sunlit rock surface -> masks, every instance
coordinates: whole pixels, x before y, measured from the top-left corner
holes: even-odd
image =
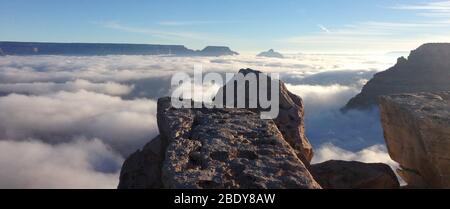
[[[287,188],[316,189],[321,188],[298,157],[292,147],[284,139],[273,120],[262,120],[258,113],[244,109],[176,109],[171,106],[170,98],[161,98],[158,102],[158,124],[161,136],[153,140],[141,151],[135,153],[125,161],[121,174],[119,188],[186,188],[191,189],[214,188]]]
[[[421,188],[431,187],[434,188],[450,188],[450,92],[440,92],[438,93],[424,93],[404,94],[381,97],[380,102],[381,118],[388,150],[391,158],[399,163],[401,167],[399,173],[410,187]]]
[[[294,149],[301,160],[307,165],[310,163],[313,156],[313,149],[311,144],[305,134],[304,109],[304,105],[302,99],[298,96],[290,92],[286,87],[283,81],[278,81],[278,85],[279,95],[278,93],[279,102],[278,104],[279,112],[278,116],[274,120],[274,121],[284,138]],[[248,88],[251,86],[256,86],[259,90],[259,81],[255,84],[250,83],[249,85],[245,85],[246,80],[236,76],[223,87],[219,90],[216,97],[223,95],[224,104],[227,104],[226,97],[226,92],[224,92],[228,85],[232,85],[233,82],[240,83],[243,88],[238,90],[241,91],[246,92],[246,104],[248,104],[249,98]],[[242,69],[238,72],[243,75],[254,74],[258,77],[262,76],[270,81],[272,78],[262,72],[250,69]],[[261,93],[258,89],[258,95],[266,94],[271,95],[271,88],[269,84],[266,91],[264,88]],[[257,111],[264,109],[258,104],[256,110]],[[236,85],[234,89],[236,96],[238,89]],[[237,107],[235,102],[232,106]],[[250,109],[248,105],[246,107]]]

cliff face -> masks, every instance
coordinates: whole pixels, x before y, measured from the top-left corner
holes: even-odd
[[[439,93],[424,93],[404,94],[388,96],[384,96],[380,98],[380,106],[382,123],[386,142],[391,158],[399,163],[401,167],[399,173],[410,187],[425,188],[423,187],[442,188],[450,188],[450,92],[441,92]]]
[[[163,98],[158,101],[158,124],[161,136],[150,142],[144,149],[133,154],[125,162],[121,174],[119,188],[187,188],[191,189],[212,188],[302,188],[315,189],[320,187],[291,147],[283,138],[275,123],[271,120],[261,120],[258,113],[244,109],[174,109],[170,103],[170,98]]]
[[[450,44],[438,43],[434,44],[425,44],[410,53],[408,60],[402,57],[398,59],[397,64],[386,71],[381,72],[375,75],[363,88],[360,94],[351,99],[344,108],[344,110],[355,109],[367,109],[377,104],[377,98],[382,95],[386,95],[404,93],[431,92],[440,91],[450,91]]]

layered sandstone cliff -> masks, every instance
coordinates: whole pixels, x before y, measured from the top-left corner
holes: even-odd
[[[450,188],[450,92],[442,92],[438,93],[423,93],[405,94],[386,96],[380,98],[380,107],[382,123],[387,146],[391,158],[399,163],[401,167],[399,173],[409,186],[415,188]]]

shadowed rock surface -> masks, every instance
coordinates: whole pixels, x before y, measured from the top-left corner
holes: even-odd
[[[279,103],[279,112],[278,117],[274,119],[274,121],[284,138],[294,149],[300,159],[307,165],[310,163],[313,156],[313,148],[305,134],[304,121],[304,107],[302,99],[298,96],[290,92],[282,81],[279,81]],[[232,104],[230,105],[226,100],[226,91],[224,91],[228,85],[233,85],[233,82],[237,82],[234,88],[235,102],[238,89],[238,85],[241,84],[241,88],[239,90],[245,92],[246,107],[249,109],[249,87],[253,85],[258,88],[258,95],[266,94],[270,95],[271,87],[270,85],[260,93],[259,88],[259,80],[254,84],[247,82],[246,86],[246,80],[235,76],[223,87],[219,90],[216,97],[223,95],[223,103],[229,106],[237,107],[237,103]],[[250,69],[242,69],[238,72],[244,75],[255,74],[258,79],[261,75],[269,80],[268,83],[269,85],[272,78],[263,73],[262,72]],[[257,107],[254,111],[262,110],[262,109],[258,101]]]
[[[161,173],[162,164],[164,160],[165,150],[162,143],[161,137],[158,136],[145,145],[143,149],[134,153],[127,158],[121,170],[120,179],[119,183],[118,188],[131,188],[135,189],[156,188],[162,188]]]
[[[392,159],[399,163],[401,167],[398,174],[407,182],[409,187],[416,188],[450,188],[450,92],[441,92],[437,93],[423,93],[405,94],[386,96],[380,97],[380,105],[381,117],[385,138],[389,153]]]
[[[364,163],[352,161],[353,162],[331,160],[323,163],[311,165],[311,172],[319,184],[325,189],[398,189],[400,186],[396,175],[388,165],[379,163]]]
[[[364,86],[360,94],[350,100],[343,110],[356,109],[367,109],[377,104],[377,98],[382,95],[398,94],[403,93],[431,92],[440,91],[450,91],[450,43],[433,43],[431,44],[425,44],[410,53],[408,60],[403,57],[399,58],[396,65],[386,71],[378,73]]]
[[[315,189],[321,188],[313,178],[305,166],[288,143],[284,140],[282,135],[272,120],[261,120],[259,114],[253,111],[242,109],[174,109],[170,103],[170,98],[161,98],[158,102],[158,124],[161,136],[148,144],[142,151],[138,151],[129,157],[124,163],[120,178],[119,188],[180,188],[191,189],[214,188],[292,188]],[[165,159],[161,159],[162,153]]]

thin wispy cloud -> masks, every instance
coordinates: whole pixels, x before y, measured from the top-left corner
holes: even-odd
[[[416,23],[404,22],[379,22],[373,21],[375,22],[366,22],[362,24],[364,24],[375,29],[380,29],[393,30],[398,29],[396,30],[407,29],[428,28],[450,26],[450,23],[448,23],[444,21],[429,21]]]
[[[326,51],[330,49],[334,52],[366,52],[370,53],[375,52],[385,52],[400,50],[410,50],[424,43],[431,42],[450,42],[450,32],[444,33],[438,33],[434,34],[430,32],[424,33],[420,33],[418,29],[411,26],[400,28],[390,24],[382,24],[380,23],[375,26],[374,24],[361,24],[356,27],[346,27],[334,30],[329,33],[323,32],[314,34],[297,36],[280,39],[279,42],[286,44],[290,46],[295,46],[307,49],[309,48],[319,51]],[[425,31],[433,29],[433,28],[426,29],[424,27],[420,30]]]
[[[193,39],[203,39],[207,37],[207,35],[197,33],[193,32],[179,31],[170,31],[158,30],[142,27],[138,27],[130,26],[122,24],[115,22],[108,22],[104,23],[100,23],[103,27],[111,29],[117,30],[134,33],[140,33],[167,39],[175,38],[179,38],[186,39],[184,38]]]
[[[327,28],[324,26],[320,24],[318,24],[318,26],[323,32],[330,33],[331,31]]]
[[[432,2],[419,4],[401,5],[397,5],[393,7],[391,9],[416,11],[418,15],[427,17],[442,18],[447,18],[447,20],[450,20],[450,1],[441,1],[437,2]]]
[[[403,5],[397,5],[391,8],[394,8],[392,9],[409,10],[424,10],[443,11],[450,11],[450,1],[440,1],[438,2],[433,2],[417,4]]]
[[[400,10],[405,11],[409,13],[413,16],[421,16],[421,20],[409,21],[410,20],[396,21],[382,20],[384,21],[373,20],[361,21],[344,25],[332,27],[326,27],[320,24],[316,25],[321,29],[321,32],[289,37],[279,40],[287,44],[296,44],[304,47],[327,48],[350,50],[363,50],[369,48],[374,51],[407,50],[427,42],[446,42],[450,41],[450,1],[443,1],[439,2],[433,2],[420,4],[402,5],[396,5],[385,9],[393,11]]]
[[[234,21],[216,21],[212,20],[204,21],[175,21],[169,20],[167,21],[163,21],[157,22],[158,25],[165,26],[190,26],[203,25],[220,24],[224,24],[237,23]]]
[[[183,45],[188,42],[192,41],[200,43],[198,47],[203,47],[207,45],[229,45],[230,40],[239,41],[238,39],[234,38],[227,37],[220,34],[214,34],[210,33],[198,32],[177,29],[176,27],[170,28],[165,28],[161,25],[158,27],[139,27],[112,21],[108,22],[94,23],[104,28],[125,32],[129,33],[142,34],[150,36],[157,38],[161,40],[166,40],[172,42],[176,42]],[[177,25],[188,24],[188,22],[183,23],[181,22],[166,22],[165,24],[174,26]]]

